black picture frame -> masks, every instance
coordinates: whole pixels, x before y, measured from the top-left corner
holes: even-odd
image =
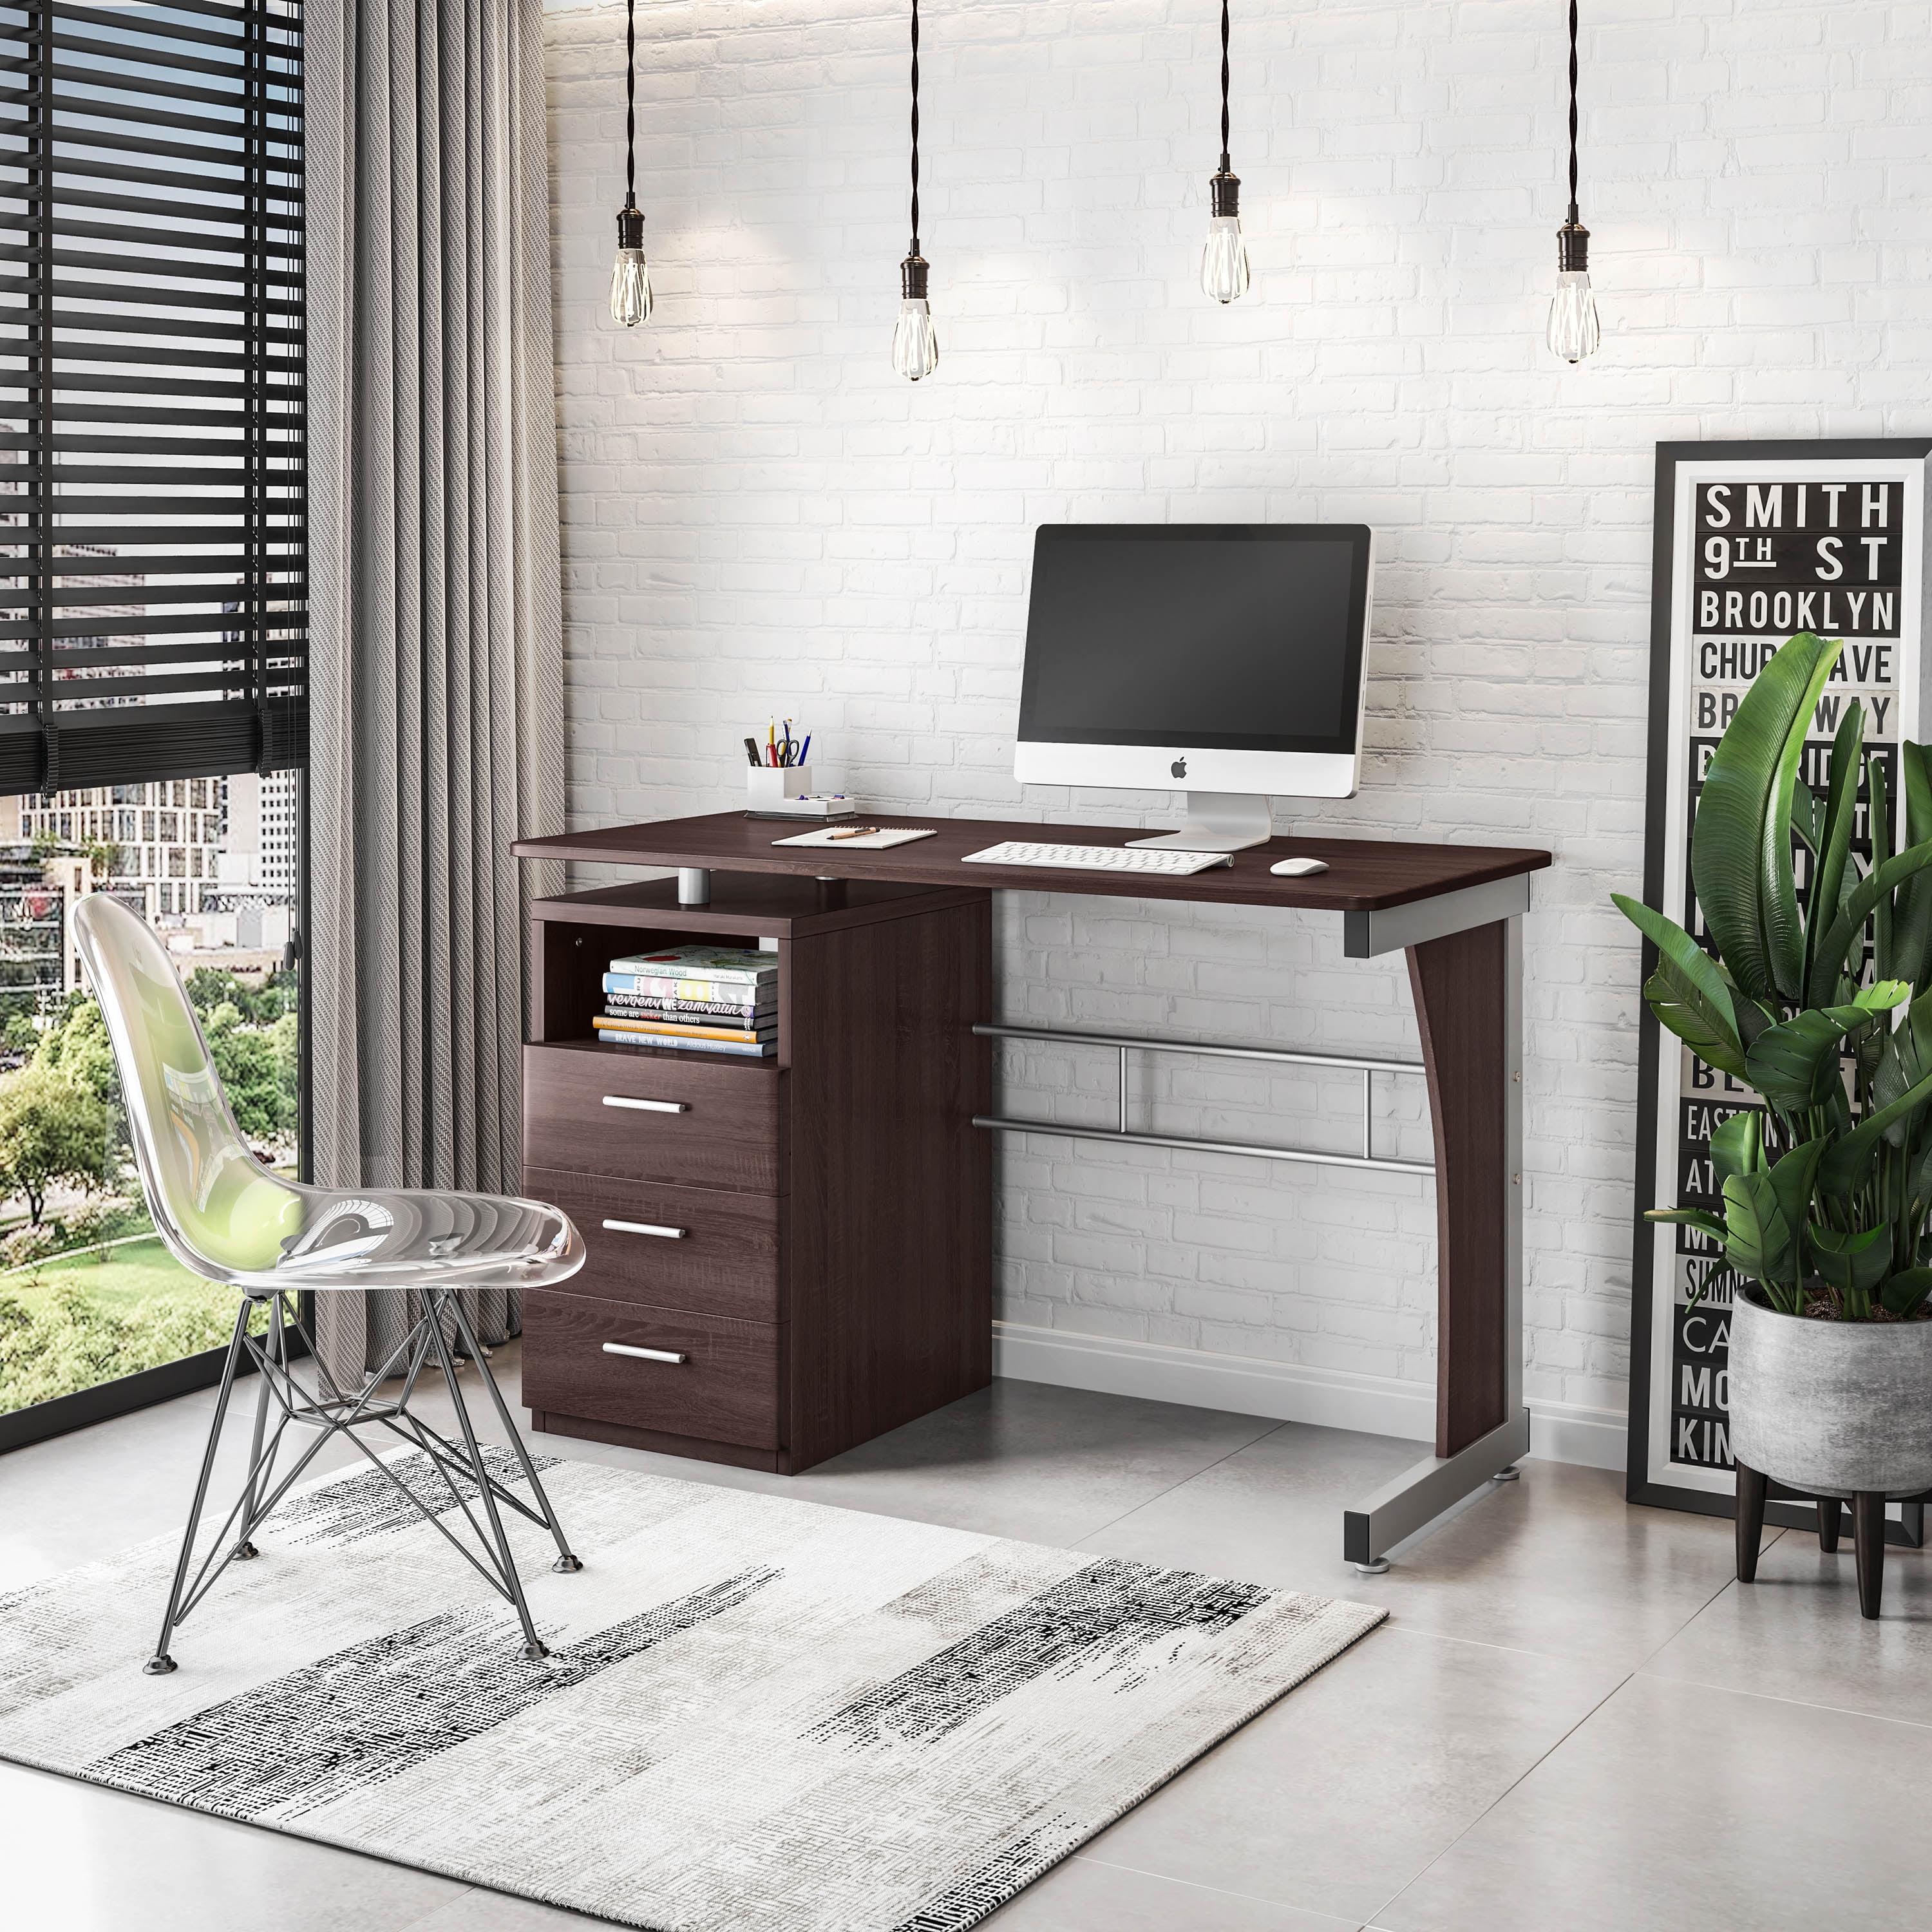
[[[1660,443],[1657,446],[1654,501],[1651,647],[1643,896],[1646,903],[1679,917],[1683,908],[1666,905],[1669,784],[1688,750],[1688,739],[1673,742],[1671,721],[1676,584],[1676,516],[1680,469],[1687,464],[1917,463],[1932,468],[1932,436],[1891,439],[1779,440]],[[1735,1515],[1734,1495],[1674,1481],[1651,1464],[1654,1403],[1669,1397],[1652,1386],[1657,1310],[1655,1226],[1646,1220],[1660,1131],[1659,1024],[1640,1001],[1639,1106],[1631,1278],[1632,1310],[1626,1497],[1630,1502],[1728,1518]],[[1785,1527],[1814,1530],[1817,1517],[1812,1502],[1774,1483],[1765,1520]],[[1916,1546],[1922,1541],[1924,1507],[1930,1492],[1900,1507],[1901,1521],[1887,1523],[1888,1540]],[[1932,559],[1932,538],[1921,535],[1918,664],[1922,682],[1927,675],[1924,573]],[[1646,940],[1642,947],[1642,980],[1656,970],[1655,950]],[[1922,704],[1920,730],[1932,728],[1932,705]],[[1922,489],[1922,517],[1932,508],[1932,486]]]

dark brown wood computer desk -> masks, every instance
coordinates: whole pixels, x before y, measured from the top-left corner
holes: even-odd
[[[520,841],[512,849],[522,857],[678,871],[679,882],[544,902],[537,917],[676,927],[682,908],[713,933],[768,933],[817,907],[826,922],[877,916],[857,902],[841,913],[838,890],[846,881],[952,890],[932,905],[958,909],[960,896],[1013,890],[1246,905],[1340,914],[1348,957],[1406,952],[1431,1110],[1438,1216],[1437,1390],[1435,1454],[1344,1515],[1344,1556],[1360,1565],[1379,1565],[1385,1552],[1527,1453],[1529,1423],[1521,1400],[1520,928],[1532,874],[1550,864],[1550,854],[1534,850],[1320,837],[1284,838],[1234,855],[1232,866],[1178,877],[963,863],[966,854],[1008,838],[1118,847],[1121,828],[867,814],[868,824],[937,826],[937,836],[884,851],[775,846],[794,828],[733,812]],[[1252,1148],[1128,1132],[1095,1128],[1090,1137],[1216,1148],[1349,1166],[1424,1166],[1314,1150]],[[1329,870],[1308,878],[1274,877],[1270,865],[1289,855],[1322,858]],[[540,1042],[583,1025],[577,1008],[536,1026]],[[810,897],[772,882],[767,907],[750,874],[814,882]],[[1274,1057],[1372,1068],[1390,1064],[1248,1048]],[[1160,1047],[1166,1043],[1088,1034],[1086,1043]],[[985,1012],[976,1030],[1000,1034]],[[1040,1132],[1066,1135],[1062,1124],[1040,1123]],[[982,1117],[979,1126],[1024,1125]]]

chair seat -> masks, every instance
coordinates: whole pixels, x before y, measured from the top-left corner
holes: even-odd
[[[451,1192],[386,1190],[336,1191],[278,1182],[280,1254],[271,1265],[225,1267],[220,1276],[241,1288],[326,1290],[442,1287],[542,1288],[567,1279],[584,1264],[584,1244],[568,1216],[554,1207],[528,1199]],[[209,1273],[205,1253],[189,1264]]]

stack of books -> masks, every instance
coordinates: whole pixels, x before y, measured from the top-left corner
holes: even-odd
[[[768,1058],[776,1052],[778,956],[775,952],[688,944],[613,959],[603,980],[604,1006],[594,1022],[599,1041]]]

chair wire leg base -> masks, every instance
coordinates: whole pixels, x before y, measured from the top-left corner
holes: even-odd
[[[450,1296],[450,1307],[460,1335],[471,1353],[502,1428],[508,1437],[560,1554],[551,1569],[559,1574],[574,1574],[583,1570],[581,1561],[571,1551],[560,1524],[550,1504],[532,1460],[496,1382],[485,1352],[478,1346],[458,1294]]]
[[[286,1318],[280,1295],[251,1295],[238,1310],[159,1639],[143,1673],[164,1676],[178,1668],[169,1649],[173,1633],[232,1564],[260,1557],[253,1538],[324,1446],[340,1436],[350,1442],[515,1611],[524,1640],[518,1654],[532,1663],[549,1657],[526,1603],[500,1503],[549,1532],[560,1553],[551,1569],[567,1574],[581,1570],[454,1289],[424,1291],[417,1319],[400,1343],[357,1388],[345,1390],[329,1373],[299,1312]],[[237,1376],[250,1360],[262,1378],[252,1429],[248,1468],[240,1493],[196,1564],[196,1546]],[[458,1345],[479,1372],[519,1468],[495,1474],[476,1431],[458,1375]],[[363,1432],[386,1428],[429,1464],[439,1492],[425,1499],[364,1440]],[[433,1364],[454,1408],[459,1441],[449,1441],[414,1412],[410,1404]],[[314,1430],[315,1437],[282,1472],[276,1466],[285,1433],[293,1423]],[[313,1373],[299,1379],[291,1364],[290,1324],[313,1357]],[[250,1318],[266,1303],[268,1332],[259,1338],[249,1333]],[[520,1475],[530,1487],[532,1508],[507,1486]],[[382,1384],[396,1375],[404,1381],[400,1395],[383,1396]],[[466,1543],[451,1523],[466,1526],[474,1544]]]
[[[458,1333],[467,1340],[470,1330],[458,1296],[448,1290],[432,1290],[426,1295],[426,1315],[430,1340],[439,1358],[484,1508],[505,1593],[510,1597],[524,1630],[526,1641],[521,1654],[526,1660],[540,1660],[550,1654],[538,1636],[528,1606],[498,1508],[496,1497],[460,1387],[450,1346],[442,1330],[441,1317],[446,1307],[452,1312]],[[484,1365],[478,1364],[493,1391],[495,1385]]]
[[[239,1362],[247,1347],[248,1323],[255,1304],[252,1300],[244,1300],[239,1308],[224,1368],[216,1405],[155,1652],[142,1666],[145,1675],[157,1676],[170,1673],[178,1667],[168,1651],[172,1633],[182,1616],[193,1552]]]

